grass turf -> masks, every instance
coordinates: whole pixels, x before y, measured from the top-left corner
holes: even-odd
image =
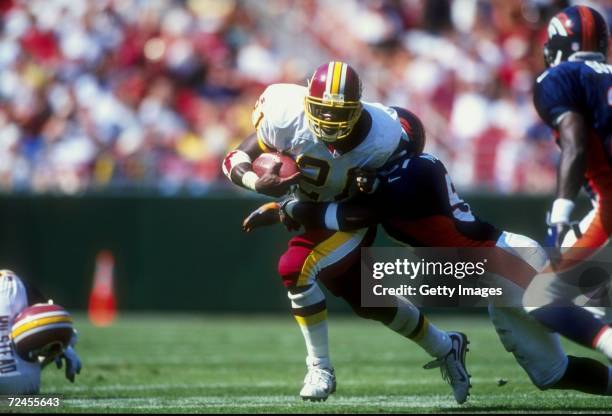
[[[461,407],[455,404],[449,388],[442,380],[438,370],[425,370],[421,368],[430,358],[415,345],[375,323],[355,318],[332,316],[329,323],[332,353],[338,379],[338,391],[325,403],[305,403],[297,396],[305,371],[303,342],[298,328],[290,317],[183,315],[125,315],[109,328],[94,328],[81,317],[76,320],[81,335],[78,347],[84,367],[75,384],[70,384],[63,376],[63,372],[51,367],[44,371],[42,394],[60,394],[64,396],[63,412],[260,412],[301,412],[488,412],[495,411],[518,412],[604,412],[612,410],[612,399],[565,391],[540,391],[532,386],[527,376],[500,344],[492,326],[485,317],[455,317],[433,316],[431,321],[446,329],[459,329],[467,333],[471,340],[468,362],[473,388],[469,402]],[[589,351],[565,342],[568,352],[598,357]],[[507,384],[498,387],[498,379],[508,380]]]

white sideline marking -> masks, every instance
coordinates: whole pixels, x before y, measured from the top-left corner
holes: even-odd
[[[261,388],[288,387],[286,382],[261,381],[257,382],[234,382],[194,383],[189,384],[185,383],[144,384],[118,384],[98,386],[66,386],[61,388],[61,392],[84,392],[88,391],[95,392],[165,390],[176,390],[198,388]],[[431,385],[439,384],[444,387],[445,383],[440,379],[407,379],[405,380],[393,380],[377,381],[376,384],[382,386],[394,386]],[[348,380],[341,382],[341,386],[358,386],[371,385],[373,381]],[[481,383],[494,383],[493,379],[483,379],[471,377],[472,382]],[[296,389],[298,386],[298,381],[296,381]]]
[[[176,399],[148,398],[102,399],[68,399],[64,401],[65,405],[73,407],[87,407],[91,408],[108,407],[150,408],[189,407],[225,407],[236,408],[259,407],[268,407],[272,405],[293,406],[303,406],[304,402],[296,395],[277,395],[273,396],[241,396],[237,397],[217,396],[193,396]],[[330,407],[360,405],[413,408],[439,406],[444,407],[457,406],[452,398],[435,395],[421,396],[403,396],[399,397],[379,396],[357,397],[331,397],[323,406]]]
[[[153,398],[93,399],[66,399],[64,403],[70,407],[81,407],[96,408],[113,407],[117,408],[128,407],[132,409],[160,409],[176,407],[183,408],[239,408],[279,406],[292,407],[305,405],[296,395],[273,395],[265,396],[192,396],[175,399]],[[427,408],[432,407],[451,408],[457,408],[458,406],[453,399],[447,396],[435,395],[420,395],[416,396],[332,396],[327,402],[312,404],[323,409],[328,408],[359,405],[392,408]],[[567,400],[581,395],[564,393],[550,394],[540,397],[531,393],[512,395],[517,398],[526,398],[532,401],[542,400],[561,399]],[[485,395],[471,398],[470,403],[477,404],[493,405],[495,400],[508,401],[508,395]]]

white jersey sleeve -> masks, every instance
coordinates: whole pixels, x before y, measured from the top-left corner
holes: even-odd
[[[274,150],[279,151],[287,151],[291,146],[292,141],[300,127],[300,120],[303,116],[304,108],[304,101],[308,88],[293,84],[273,84],[266,88],[256,103],[252,116],[252,121],[257,133],[258,142],[264,151]]]
[[[12,321],[21,310],[28,306],[28,302],[26,289],[22,281],[12,273],[0,272],[0,316],[8,316],[12,324]]]
[[[0,272],[0,395],[15,394],[33,394],[38,392],[40,384],[40,364],[23,361],[16,353],[10,341],[10,331],[15,318],[28,304],[26,289],[22,281],[12,273]]]
[[[394,109],[378,103],[374,103],[364,102],[364,107],[370,114],[372,118],[372,128],[369,137],[362,150],[371,155],[361,166],[370,169],[377,169],[381,167],[386,163],[397,148],[404,133],[397,113]]]

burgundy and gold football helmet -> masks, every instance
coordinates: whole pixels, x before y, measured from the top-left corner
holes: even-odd
[[[362,110],[361,96],[362,90],[362,83],[355,70],[345,62],[334,61],[318,66],[308,83],[308,94],[305,100],[305,111],[309,128],[318,139],[330,143],[336,142],[345,138],[351,133],[361,114]]]

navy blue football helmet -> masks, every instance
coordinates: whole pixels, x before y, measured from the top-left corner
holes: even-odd
[[[544,58],[547,66],[554,66],[563,61],[569,61],[586,58],[603,61],[607,60],[608,38],[609,34],[606,22],[599,12],[587,6],[571,6],[556,14],[550,21],[548,27],[548,40],[544,46]]]

